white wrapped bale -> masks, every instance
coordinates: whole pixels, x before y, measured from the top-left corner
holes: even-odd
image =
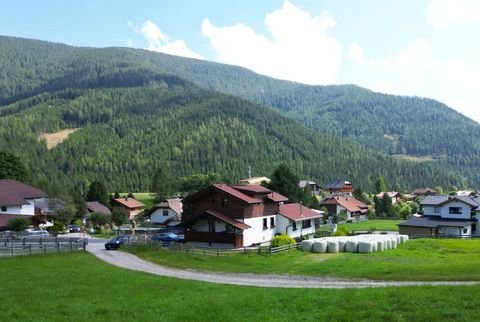
[[[384,241],[377,241],[377,251],[379,252],[383,252],[384,250]]]
[[[370,241],[370,242],[372,246],[372,252],[377,252],[377,242],[375,241]]]
[[[334,240],[329,240],[327,243],[327,249],[328,253],[338,253],[339,249],[338,242]]]
[[[408,235],[400,235],[400,242],[402,243],[406,243],[408,240]]]
[[[372,243],[371,243],[368,241],[360,241],[358,244],[358,252],[361,253],[372,253]]]
[[[327,241],[323,240],[315,240],[312,247],[312,252],[317,253],[325,253],[327,250]]]
[[[358,242],[353,240],[348,240],[346,244],[346,251],[349,252],[355,253],[358,252]]]
[[[347,241],[345,240],[339,240],[338,243],[338,248],[339,252],[345,252],[346,250],[346,245]]]
[[[396,235],[396,240],[397,244],[401,243],[401,236],[400,235]]]
[[[385,249],[392,249],[392,241],[389,239],[386,240],[386,245]]]
[[[391,240],[392,244],[392,249],[396,249],[397,247],[397,240],[395,239],[393,239]]]
[[[313,245],[314,241],[312,240],[303,240],[301,244],[301,247],[302,251],[311,252],[312,250]]]

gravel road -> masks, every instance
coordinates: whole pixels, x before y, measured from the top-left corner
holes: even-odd
[[[430,285],[430,286],[443,285],[457,286],[460,285],[480,285],[479,281],[384,281],[357,279],[326,278],[294,275],[241,274],[237,273],[206,272],[200,271],[170,268],[158,265],[141,259],[134,255],[119,251],[106,251],[102,241],[89,242],[87,250],[100,259],[110,264],[120,267],[133,270],[140,271],[162,276],[191,280],[222,284],[264,287],[293,288],[328,288],[332,289],[353,288],[392,287]]]

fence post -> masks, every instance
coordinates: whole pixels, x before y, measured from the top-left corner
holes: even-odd
[[[57,243],[57,250],[59,254],[60,252],[60,243]]]
[[[29,255],[32,255],[32,246],[33,245],[29,244]]]
[[[272,252],[272,249],[271,244],[268,248],[268,252],[271,256]]]
[[[11,248],[11,255],[13,258],[14,254],[14,246],[12,241]]]
[[[26,239],[25,236],[22,240],[23,245],[26,245]]]
[[[219,249],[217,249],[217,258],[219,255]]]
[[[43,245],[44,252],[46,255],[46,245]]]
[[[73,243],[71,239],[70,242],[70,250],[73,251]]]

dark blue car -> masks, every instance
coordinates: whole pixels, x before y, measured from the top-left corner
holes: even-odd
[[[123,235],[121,236],[117,236],[113,238],[106,243],[105,244],[105,249],[110,250],[116,250],[121,246],[128,242],[129,238],[129,236],[127,235]]]
[[[171,232],[167,232],[165,233],[158,233],[153,236],[152,237],[151,239],[156,241],[167,242],[177,242],[182,243],[184,242],[184,238],[183,237]]]

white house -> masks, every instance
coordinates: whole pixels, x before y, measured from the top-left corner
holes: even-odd
[[[12,179],[0,179],[0,227],[7,225],[9,220],[15,217],[21,216],[25,216],[25,218],[30,218],[40,211],[36,206],[36,203],[43,201],[47,196],[44,192],[37,188],[33,187]]]
[[[172,226],[176,226],[181,223],[182,209],[182,201],[178,197],[174,199],[169,199],[165,202],[156,204],[154,208],[150,212],[150,222],[154,224],[161,225]]]
[[[324,212],[314,210],[297,203],[293,203],[289,204],[284,204],[280,205],[277,217],[277,224],[276,228],[277,234],[286,234],[293,238],[296,238],[304,236],[310,236],[314,234],[317,226],[323,218]]]
[[[443,195],[439,196],[427,196],[421,203],[423,211],[423,216],[412,218],[399,224],[400,233],[411,235],[444,235],[467,236],[475,235],[480,237],[480,229],[477,228],[477,220],[480,210],[480,204],[477,199],[465,196],[448,196]]]
[[[347,214],[347,221],[363,220],[367,219],[368,206],[359,200],[352,196],[347,194],[332,194],[332,195],[325,197],[320,203],[321,206],[325,206],[327,210],[329,215],[337,214],[344,210]]]

